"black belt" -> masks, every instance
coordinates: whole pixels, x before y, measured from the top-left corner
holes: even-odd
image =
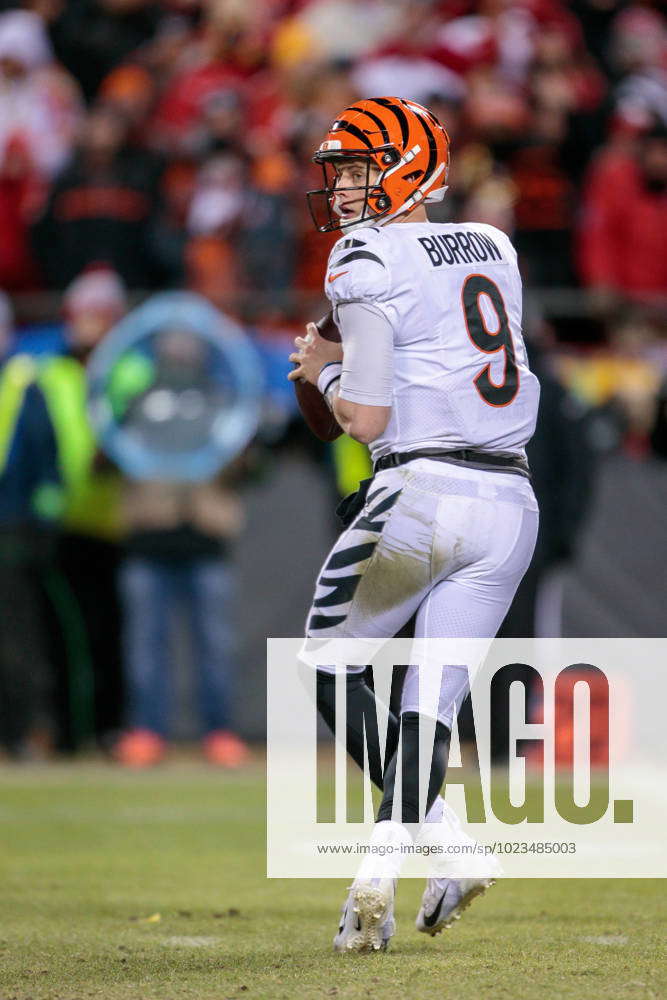
[[[530,478],[529,465],[525,459],[514,456],[507,456],[468,449],[445,451],[434,449],[424,449],[402,453],[393,453],[381,457],[375,462],[373,474],[421,458],[472,466],[500,472],[509,472]],[[344,527],[348,527],[364,508],[373,477],[361,481],[358,490],[344,498],[335,509]]]
[[[448,451],[433,449],[424,449],[400,453],[393,453],[380,457],[374,464],[374,473],[390,468],[394,468],[420,458],[427,458],[433,460],[473,466],[485,467],[494,471],[503,471],[530,477],[530,472],[528,464],[524,458],[484,452],[472,449],[463,449]]]

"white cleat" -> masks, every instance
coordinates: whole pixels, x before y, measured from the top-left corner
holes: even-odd
[[[343,908],[338,932],[333,942],[334,950],[340,953],[371,953],[386,950],[390,939],[395,932],[395,923],[393,909],[396,881],[390,878],[355,879]]]
[[[456,879],[450,878],[429,878],[422,899],[422,903],[416,921],[416,926],[419,931],[433,936],[451,927],[473,900],[495,884],[495,879],[489,877]]]

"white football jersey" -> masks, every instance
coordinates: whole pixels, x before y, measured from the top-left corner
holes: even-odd
[[[482,223],[440,224],[421,222],[364,228],[338,240],[331,252],[325,278],[325,291],[334,308],[345,302],[366,302],[380,310],[392,326],[394,344],[392,413],[385,432],[370,445],[373,459],[389,453],[434,448],[449,450],[464,448],[521,456],[534,431],[539,399],[539,381],[529,370],[521,328],[522,292],[516,253],[506,233]]]

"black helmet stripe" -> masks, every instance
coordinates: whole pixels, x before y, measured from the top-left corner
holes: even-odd
[[[346,110],[349,111],[355,111],[366,115],[377,125],[381,132],[383,137],[383,142],[386,144],[390,143],[390,137],[385,125],[380,118],[368,110],[354,106],[352,106]]]
[[[429,180],[435,168],[437,160],[437,146],[435,136],[432,130],[428,124],[420,114],[415,114],[425,133],[427,142],[429,149],[429,160],[423,177],[423,181]]]
[[[402,141],[404,149],[407,144],[409,136],[409,127],[407,118],[402,108],[394,104],[388,98],[371,98],[373,102],[391,111],[397,119],[401,129]]]
[[[373,145],[366,135],[357,126],[343,118],[339,120],[340,130],[346,131],[361,141],[370,149],[372,149]]]
[[[430,110],[420,105],[415,105],[418,107],[425,113],[425,115],[433,126],[442,128],[442,126],[438,119],[436,118]],[[417,104],[416,102],[404,101],[404,103],[409,106]]]

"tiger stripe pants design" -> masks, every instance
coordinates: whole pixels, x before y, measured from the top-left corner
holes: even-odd
[[[415,638],[494,638],[533,555],[538,525],[538,507],[529,479],[511,473],[483,470],[420,458],[405,465],[379,472],[374,478],[363,510],[337,540],[320,571],[305,633],[312,639],[347,638],[391,638],[416,614]],[[437,718],[451,729],[453,716],[467,693],[455,668],[445,670]],[[401,712],[419,711],[417,669],[410,667],[404,683]]]

